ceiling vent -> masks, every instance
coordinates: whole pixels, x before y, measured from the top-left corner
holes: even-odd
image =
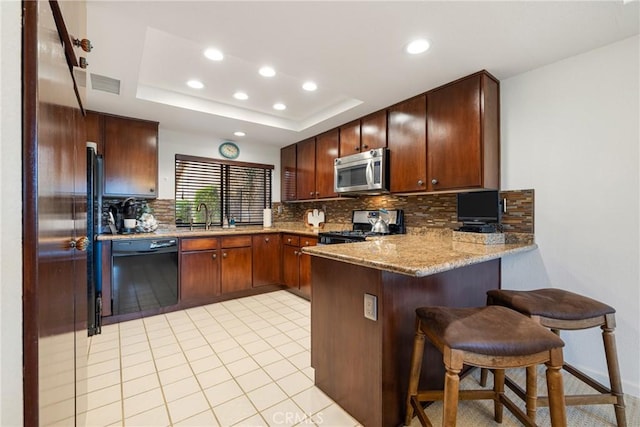
[[[120,80],[115,79],[108,77],[91,73],[91,81],[92,89],[110,93],[118,95],[120,94]]]

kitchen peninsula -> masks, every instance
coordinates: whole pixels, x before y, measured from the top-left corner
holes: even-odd
[[[457,240],[458,234],[447,232],[422,235],[403,235],[389,236],[358,243],[304,248],[303,252],[312,255],[311,365],[315,370],[315,384],[362,424],[370,427],[402,425],[414,330],[415,310],[419,306],[438,305],[462,307],[485,305],[487,290],[500,288],[500,258],[516,253],[530,251],[537,247],[532,240],[519,240],[512,243],[488,245]],[[441,354],[430,345],[426,345],[421,380],[435,386],[442,385],[444,373]],[[367,307],[366,299],[376,298],[372,306]]]

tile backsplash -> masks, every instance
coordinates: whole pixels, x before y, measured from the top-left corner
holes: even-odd
[[[408,231],[423,228],[456,228],[460,225],[456,220],[456,193],[451,193],[402,196],[387,195],[377,196],[362,196],[354,198],[335,200],[322,200],[310,202],[290,203],[273,203],[273,222],[276,227],[278,222],[301,222],[305,211],[309,209],[324,209],[328,223],[341,224],[350,224],[352,210],[385,208],[403,209],[405,213],[405,221]],[[534,189],[523,190],[501,191],[500,198],[506,199],[507,211],[502,217],[502,223],[504,231],[520,233],[534,233]],[[159,223],[159,228],[169,228],[174,226],[174,199],[156,199],[147,201]]]

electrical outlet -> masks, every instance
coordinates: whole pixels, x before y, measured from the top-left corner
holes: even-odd
[[[377,297],[373,295],[365,293],[364,296],[364,317],[373,321],[377,321]]]

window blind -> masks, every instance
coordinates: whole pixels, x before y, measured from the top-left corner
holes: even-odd
[[[194,225],[204,225],[206,221],[205,210],[201,205],[203,203],[207,205],[210,220],[213,225],[221,225],[225,216],[229,219],[234,218],[237,225],[262,225],[264,208],[271,207],[272,193],[272,173],[275,166],[260,164],[229,161],[176,154],[175,159],[175,192],[176,196],[175,215],[177,226],[189,226],[192,219]]]

